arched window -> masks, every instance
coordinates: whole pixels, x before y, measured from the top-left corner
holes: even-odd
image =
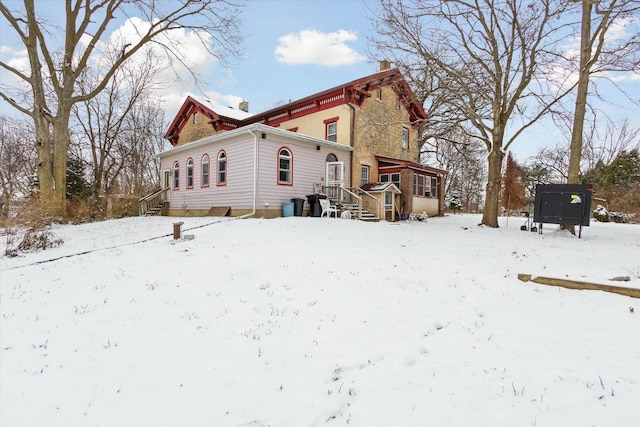
[[[192,158],[187,159],[187,188],[193,188],[194,174],[194,163]]]
[[[226,152],[220,151],[218,155],[217,164],[218,162],[217,179],[217,185],[226,185],[227,160]]]
[[[338,160],[337,156],[335,154],[331,153],[329,154],[328,154],[326,158],[326,162],[337,162]]]
[[[278,154],[278,184],[287,185],[292,185],[292,155],[288,148],[280,148]]]
[[[204,154],[201,160],[201,187],[208,187],[209,185],[209,156],[206,154]]]
[[[179,164],[177,161],[174,163],[173,170],[173,188],[174,190],[178,190],[179,188]]]

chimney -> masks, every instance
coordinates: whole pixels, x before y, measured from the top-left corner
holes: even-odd
[[[382,71],[389,70],[391,67],[391,63],[387,60],[384,60],[380,61],[380,71]]]
[[[243,100],[243,101],[239,103],[239,108],[240,110],[248,113],[249,111],[249,105],[247,101]]]

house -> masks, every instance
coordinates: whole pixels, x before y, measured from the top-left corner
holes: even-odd
[[[258,114],[249,114],[247,102],[242,102],[238,109],[210,105],[188,96],[165,135],[174,147],[159,154],[163,186],[161,190],[143,199],[144,211],[162,206],[169,214],[202,215],[213,212],[236,216],[248,214],[270,217],[282,215],[282,203],[320,192],[361,219],[366,213],[374,218],[392,219],[412,213],[426,213],[431,216],[444,214],[444,181],[447,171],[420,165],[418,139],[421,128],[426,125],[428,118],[423,108],[398,70],[389,68],[389,62],[383,61],[379,72]]]

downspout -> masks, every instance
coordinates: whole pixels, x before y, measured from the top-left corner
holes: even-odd
[[[254,154],[253,158],[254,158],[253,170],[254,174],[253,185],[253,208],[251,213],[240,216],[239,218],[247,218],[256,215],[257,199],[257,187],[258,177],[257,173],[258,163],[258,135],[256,134],[249,128],[247,131],[254,137]]]
[[[350,109],[350,137],[349,144],[352,149],[354,146],[355,118],[355,108],[350,102],[346,100],[346,89],[343,89],[344,94],[344,98],[347,102],[346,103]],[[354,187],[353,182],[353,155],[354,151],[352,150],[350,153],[349,159],[350,181],[349,186],[350,188]]]

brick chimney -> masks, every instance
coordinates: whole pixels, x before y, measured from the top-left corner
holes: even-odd
[[[243,101],[239,103],[239,108],[240,110],[248,113],[249,111],[249,105],[247,101],[243,100]]]
[[[382,60],[381,62],[380,60],[380,71],[383,71],[388,70],[391,68],[391,64],[390,61],[386,60]]]

